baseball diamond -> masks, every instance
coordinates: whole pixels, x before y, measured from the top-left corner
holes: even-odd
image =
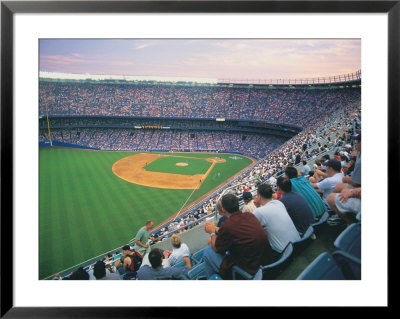
[[[129,182],[140,185],[159,188],[176,189],[199,189],[202,181],[204,181],[217,163],[223,163],[227,161],[225,159],[205,158],[200,160],[212,163],[204,174],[187,175],[183,174],[176,174],[161,172],[155,172],[147,170],[146,167],[153,162],[161,158],[178,158],[180,161],[185,156],[162,155],[146,153],[138,153],[140,154],[133,155],[123,158],[115,163],[112,168],[113,173],[119,177]],[[184,167],[189,165],[186,163],[176,163]]]
[[[242,161],[236,161],[229,158],[230,154],[220,154],[216,157],[209,153],[168,153],[162,154],[150,152],[119,152],[84,150],[54,147],[40,149],[40,183],[39,188],[40,210],[39,279],[43,278],[122,245],[130,240],[148,217],[153,219],[156,228],[162,225],[178,212],[183,214],[193,205],[202,201],[217,188],[223,185],[247,168],[255,164],[254,160],[241,156]],[[192,166],[192,171],[201,173],[192,175],[166,173],[172,166],[179,170]],[[160,160],[157,173],[145,169]],[[218,167],[220,178],[213,178],[213,174],[209,174]],[[191,163],[184,167],[178,167],[173,163],[187,163]],[[162,160],[172,159],[171,165],[167,166]]]

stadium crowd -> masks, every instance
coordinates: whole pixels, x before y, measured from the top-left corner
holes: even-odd
[[[163,117],[208,118],[245,119],[260,120],[297,125],[303,127],[325,116],[328,112],[332,113],[349,105],[360,101],[360,89],[321,89],[317,90],[307,89],[272,89],[232,88],[219,86],[199,87],[188,87],[159,85],[147,85],[74,83],[52,82],[40,81],[39,115],[75,115]]]
[[[187,279],[191,267],[185,258],[190,254],[190,247],[186,245],[172,267],[168,260],[173,253],[150,247],[161,240],[171,240],[177,250],[176,243],[182,244],[176,236],[199,224],[204,225],[204,231],[210,234],[209,245],[203,255],[208,278],[217,273],[224,279],[230,279],[232,265],[238,265],[249,273],[255,275],[259,266],[273,262],[276,258],[276,253],[282,251],[286,244],[300,238],[309,225],[317,221],[325,211],[330,212],[329,225],[343,224],[348,226],[355,222],[355,215],[361,213],[361,105],[345,98],[339,102],[329,94],[320,92],[322,101],[314,105],[332,103],[338,105],[338,109],[310,121],[303,131],[280,146],[261,159],[256,165],[229,184],[229,191],[225,192],[226,186],[219,190],[203,203],[186,214],[151,232],[152,226],[146,231],[144,240],[149,243],[137,269],[132,269],[133,276],[126,276],[128,266],[115,266],[117,260],[138,251],[137,245],[125,245],[122,249],[106,256],[87,267],[80,267],[62,279],[94,279],[111,278],[111,274],[120,273],[119,279]],[[242,212],[243,206],[242,199],[246,199],[245,204],[252,200],[256,208],[251,212]],[[204,219],[218,213],[223,221],[217,225]],[[245,90],[231,99],[235,102],[250,99]],[[290,92],[278,98],[290,103]],[[249,239],[252,247],[246,251],[244,244]],[[141,94],[143,99],[150,99],[145,89]],[[188,98],[191,89],[181,91]],[[99,268],[94,277],[90,275],[95,269]],[[151,137],[146,137],[146,143],[151,142]],[[247,226],[238,230],[238,224]],[[125,272],[118,271],[119,267],[124,267]],[[255,140],[251,143],[265,143]],[[63,278],[57,274],[56,279]],[[309,93],[304,92],[304,98]],[[274,92],[278,96],[280,92]]]

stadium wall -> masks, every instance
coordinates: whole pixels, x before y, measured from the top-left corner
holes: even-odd
[[[95,148],[73,144],[63,142],[55,141],[50,142],[39,142],[39,147],[49,147],[53,146],[71,148],[87,149],[96,150],[100,150],[99,148]]]

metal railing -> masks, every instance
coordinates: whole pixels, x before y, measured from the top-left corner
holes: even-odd
[[[281,85],[293,85],[306,84],[310,85],[317,84],[341,83],[350,82],[361,80],[361,70],[351,73],[345,74],[326,77],[307,78],[291,79],[226,79],[228,78],[218,79],[219,83],[246,84],[258,84]]]

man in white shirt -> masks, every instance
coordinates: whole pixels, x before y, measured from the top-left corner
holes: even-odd
[[[321,194],[322,192],[324,202],[327,204],[326,198],[332,193],[336,185],[342,183],[343,175],[341,171],[341,162],[335,159],[329,159],[325,164],[327,177],[320,181],[315,183],[310,184]]]
[[[178,234],[173,234],[171,237],[171,244],[173,248],[172,252],[167,250],[163,252],[167,252],[168,260],[170,266],[173,266],[183,261],[190,270],[191,268],[190,255],[190,251],[188,247],[184,242],[183,244],[181,238]]]
[[[254,198],[254,202],[257,208],[255,209],[253,213],[261,223],[267,234],[271,247],[276,251],[281,252],[289,242],[293,242],[299,240],[300,238],[299,234],[283,203],[277,200],[273,200],[272,197],[273,192],[271,186],[267,184],[263,184],[258,187],[258,191]]]

